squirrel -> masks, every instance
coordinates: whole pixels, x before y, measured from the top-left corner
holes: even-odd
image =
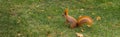
[[[74,28],[78,26],[81,26],[86,23],[88,27],[92,27],[91,26],[93,22],[92,18],[88,16],[79,16],[77,20],[73,17],[69,15],[68,14],[68,8],[66,8],[63,15],[65,17],[66,21],[65,23],[70,23],[70,25],[71,23],[70,28]]]
[[[70,23],[70,25],[71,23],[70,28],[72,28],[76,27],[77,23],[77,20],[73,17],[69,15],[68,14],[68,8],[66,8],[63,15],[65,17],[66,21],[65,23]]]

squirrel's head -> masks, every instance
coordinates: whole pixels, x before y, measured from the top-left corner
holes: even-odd
[[[68,8],[66,8],[64,12],[65,15],[69,14],[68,13]]]
[[[64,11],[64,12],[63,16],[68,15],[68,9],[67,7]]]

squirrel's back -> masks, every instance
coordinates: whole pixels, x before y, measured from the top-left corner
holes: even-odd
[[[72,23],[75,22],[77,23],[77,21],[74,17],[70,16],[69,17],[68,15],[67,20]]]

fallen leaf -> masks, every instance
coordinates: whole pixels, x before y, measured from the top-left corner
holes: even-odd
[[[82,11],[85,9],[80,9]]]
[[[85,30],[81,29],[81,33],[82,32]]]
[[[83,34],[79,33],[76,33],[77,37],[83,37]]]
[[[53,17],[49,16],[48,15],[48,19],[51,19]]]
[[[64,34],[62,33],[64,32],[60,32],[60,35]]]
[[[39,10],[42,11],[46,11],[44,10]]]
[[[102,17],[98,16],[96,18],[97,21],[101,20],[101,18]]]
[[[23,34],[18,33],[17,36],[21,36]]]

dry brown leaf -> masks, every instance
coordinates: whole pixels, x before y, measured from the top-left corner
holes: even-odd
[[[76,33],[77,37],[83,37],[83,34],[79,33]]]
[[[80,9],[82,11],[85,9]]]
[[[64,34],[62,33],[64,32],[60,32],[60,35]]]
[[[21,36],[23,34],[18,33],[17,36]]]
[[[44,10],[39,10],[42,11],[46,11]]]
[[[53,17],[49,16],[48,15],[48,19],[51,19]]]
[[[85,30],[81,29],[81,33],[82,32]]]
[[[101,20],[101,18],[102,17],[98,16],[96,18],[97,21]]]

